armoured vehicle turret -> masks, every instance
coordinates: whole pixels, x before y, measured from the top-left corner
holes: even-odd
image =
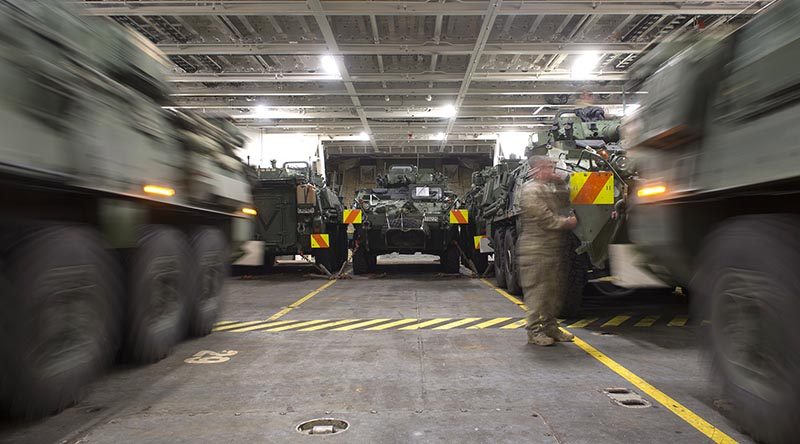
[[[277,256],[285,255],[308,254],[312,255],[317,263],[324,266],[330,273],[336,273],[347,259],[348,253],[347,225],[343,224],[343,213],[344,207],[336,193],[325,185],[324,179],[318,174],[314,173],[307,162],[287,162],[278,168],[273,160],[271,168],[255,168],[252,181],[255,205],[258,212],[254,239],[263,255],[262,264],[265,269],[271,268]]]
[[[629,88],[646,90],[640,110],[625,121],[623,128],[626,143],[646,179],[636,184],[628,231],[652,273],[673,284],[688,287],[694,318],[711,320],[699,329],[714,358],[715,379],[721,382],[736,419],[757,442],[780,443],[797,441],[800,402],[800,330],[796,320],[800,310],[800,285],[797,272],[800,261],[800,75],[800,0],[781,0],[731,34],[707,35],[692,45],[658,47],[635,65]]]
[[[161,360],[186,334],[203,335],[210,332],[219,313],[229,262],[250,235],[252,202],[244,166],[233,153],[244,145],[244,136],[226,120],[210,121],[195,115],[166,108],[169,91],[163,72],[167,62],[150,43],[110,21],[81,18],[66,7],[67,1],[5,0],[0,3],[0,185],[0,352],[5,357],[0,364],[0,412],[21,416],[44,416],[74,403],[84,387],[120,355],[128,362],[146,363]]]
[[[437,171],[402,165],[389,167],[384,176],[377,177],[377,187],[357,190],[353,207],[363,212],[363,223],[356,225],[353,264],[355,274],[373,271],[378,255],[395,252],[409,254],[418,252],[440,256],[443,269],[450,273],[458,273],[460,264],[458,246],[452,242],[458,239],[458,228],[462,219],[465,223],[468,215],[457,211],[455,194],[447,190],[445,176]]]
[[[584,287],[589,277],[587,271],[591,268],[596,275],[607,270],[608,246],[622,237],[628,186],[636,174],[624,151],[619,145],[619,119],[607,119],[602,109],[591,107],[559,112],[550,129],[532,136],[526,150],[526,159],[509,158],[494,166],[473,174],[473,187],[462,199],[473,217],[469,225],[468,236],[462,237],[462,248],[470,248],[472,260],[480,270],[488,261],[489,250],[494,252],[494,271],[498,284],[513,294],[521,295],[516,257],[516,243],[519,230],[517,216],[521,213],[520,203],[522,184],[529,179],[529,165],[527,157],[535,155],[551,157],[564,176],[564,187],[569,189],[572,208],[580,222],[573,232],[565,260],[571,264],[569,272],[569,295],[562,314],[566,316],[575,316],[579,310]],[[489,249],[481,238],[488,240]]]

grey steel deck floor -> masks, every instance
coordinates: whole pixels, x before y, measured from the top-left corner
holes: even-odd
[[[220,332],[180,344],[169,358],[151,366],[119,368],[91,387],[85,400],[60,414],[36,423],[0,423],[0,442],[57,442],[80,443],[162,442],[170,443],[225,442],[297,443],[323,441],[331,443],[479,442],[592,443],[708,442],[707,437],[572,343],[540,348],[526,345],[524,330],[494,328],[402,331],[395,328],[378,331],[353,330]],[[649,301],[647,294],[633,303],[595,304],[584,317],[600,319],[574,333],[739,442],[748,442],[715,407],[716,401],[692,333],[698,326],[668,327],[664,321],[647,328],[635,327],[630,320],[617,327],[600,327],[603,321],[618,314],[659,314],[666,320],[687,309],[668,300]],[[521,317],[519,308],[480,280],[437,276],[434,268],[422,266],[416,275],[399,266],[382,278],[340,280],[282,316],[280,320],[416,319]],[[265,320],[326,282],[305,277],[302,270],[284,269],[280,274],[252,280],[231,279],[224,319],[232,321]],[[302,420],[330,416],[348,421],[351,429],[335,436],[303,436],[293,430]],[[613,404],[602,390],[609,387],[631,387],[654,405],[648,408],[630,409]],[[228,361],[214,364],[187,364],[184,360],[203,351],[237,351]]]

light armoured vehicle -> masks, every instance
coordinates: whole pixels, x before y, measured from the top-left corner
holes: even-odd
[[[0,410],[10,415],[34,417],[46,415],[74,403],[84,387],[118,357],[128,362],[143,363],[160,360],[183,336],[209,334],[219,312],[230,257],[251,234],[251,195],[243,164],[233,154],[245,141],[233,125],[163,108],[169,92],[163,73],[168,62],[148,43],[109,21],[81,18],[59,2],[27,0],[0,1],[0,167],[0,377]]]
[[[253,180],[253,194],[256,208],[259,214],[256,221],[255,240],[261,242],[263,249],[263,267],[268,270],[274,264],[276,256],[286,255],[309,254],[330,273],[337,273],[348,258],[347,225],[343,223],[344,207],[338,195],[330,188],[325,186],[324,178],[313,173],[307,162],[287,162],[280,168],[273,162],[272,168],[256,168]]]
[[[374,271],[378,255],[396,252],[404,254],[422,253],[440,256],[442,269],[448,273],[458,273],[460,268],[460,254],[458,245],[454,241],[459,240],[459,226],[468,220],[468,214],[456,207],[457,196],[446,188],[446,178],[442,173],[410,166],[396,165],[390,167],[384,176],[377,179],[377,187],[357,190],[353,208],[362,211],[362,223],[355,225],[353,263],[353,273],[358,274]]]
[[[799,0],[783,0],[774,4],[743,27],[726,35],[707,37],[691,45],[658,46],[633,73],[633,82],[646,91],[641,109],[622,126],[626,143],[647,180],[637,185],[629,225],[629,235],[645,257],[651,272],[673,283],[688,286],[695,319],[711,321],[702,330],[714,358],[716,376],[735,405],[731,410],[745,429],[758,441],[774,443],[795,442],[800,431],[797,413],[800,409],[800,328],[796,322],[800,312],[800,187],[800,4]]]
[[[625,208],[629,184],[635,176],[635,170],[619,143],[619,119],[606,119],[603,109],[593,107],[572,110],[565,110],[558,113],[551,128],[532,137],[525,156],[542,155],[551,157],[565,177],[564,194],[570,196],[570,204],[580,222],[573,231],[564,254],[568,267],[568,295],[562,312],[563,316],[575,316],[580,308],[584,288],[589,278],[599,277],[608,270],[608,245],[624,238]],[[473,187],[462,199],[473,216],[466,235],[462,237],[462,248],[471,248],[471,257],[477,268],[486,267],[489,253],[482,245],[481,238],[486,238],[494,255],[494,271],[498,285],[517,295],[521,295],[516,249],[519,227],[520,202],[522,185],[529,179],[529,165],[527,160],[512,157],[495,166],[473,173]]]

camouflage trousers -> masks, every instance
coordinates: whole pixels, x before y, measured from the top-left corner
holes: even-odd
[[[542,251],[535,255],[527,254],[519,257],[519,277],[524,296],[524,301],[528,309],[526,320],[526,329],[533,332],[542,332],[557,329],[557,317],[562,307],[564,300],[564,285],[563,261],[560,253]]]

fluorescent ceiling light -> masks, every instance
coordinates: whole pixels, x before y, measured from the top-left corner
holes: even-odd
[[[432,136],[432,139],[435,140],[444,140],[445,138],[445,134],[442,132],[440,132]]]
[[[358,140],[368,141],[370,139],[369,135],[365,132],[361,132],[358,136]]]
[[[451,104],[450,104],[443,106],[440,110],[440,114],[444,117],[451,118],[456,116],[456,111],[455,107]]]
[[[329,55],[325,55],[321,57],[321,65],[324,72],[328,74],[339,76],[340,74],[336,61],[333,56]]]
[[[600,60],[600,55],[596,52],[589,52],[579,55],[575,60],[571,68],[571,78],[574,80],[584,80],[592,78],[592,74]]]

